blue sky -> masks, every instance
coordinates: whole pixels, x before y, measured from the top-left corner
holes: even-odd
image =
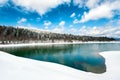
[[[120,4],[120,0],[0,0],[0,25],[23,26],[21,27],[35,28],[45,30],[54,31],[52,32],[69,33],[83,35],[101,36],[116,37],[120,37]]]

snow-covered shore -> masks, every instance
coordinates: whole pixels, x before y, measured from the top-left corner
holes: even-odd
[[[14,56],[10,54],[3,52],[0,51],[0,79],[3,80],[120,80],[120,68],[119,70],[120,64],[119,59],[120,55],[120,51],[114,51],[104,52],[100,53],[105,59],[106,60],[107,72],[106,72],[102,74],[97,74],[85,72],[68,67],[61,65],[53,63],[39,61],[23,58]]]
[[[102,42],[101,40],[101,42],[97,41],[89,41],[87,42],[65,42],[51,43],[28,43],[14,44],[0,44],[0,48],[5,47],[18,47],[31,46],[41,46],[48,45],[52,45],[65,44],[86,44],[89,43],[87,44],[91,43],[93,44],[94,43],[120,43],[120,41],[109,41],[111,42],[106,41]]]

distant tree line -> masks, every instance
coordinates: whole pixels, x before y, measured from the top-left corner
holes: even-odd
[[[10,26],[0,26],[0,44],[4,44],[15,43],[23,43],[38,42],[42,42],[40,43],[45,42],[53,42],[51,43],[58,42],[66,42],[81,41],[111,41],[115,40],[113,38],[101,37],[95,37],[87,36],[83,36],[68,34],[63,34],[48,32],[42,33],[44,32],[39,32],[39,33],[34,31],[22,28],[15,27],[17,28]]]

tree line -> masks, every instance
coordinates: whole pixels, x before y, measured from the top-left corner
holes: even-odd
[[[0,44],[4,44],[15,43],[28,43],[35,42],[33,43],[42,42],[40,43],[45,42],[53,42],[51,43],[58,42],[66,42],[81,41],[111,41],[115,40],[113,38],[103,37],[96,37],[88,36],[84,36],[69,34],[63,34],[57,33],[47,32],[43,33],[45,32],[39,32],[39,33],[28,29],[15,27],[11,26],[0,26]]]

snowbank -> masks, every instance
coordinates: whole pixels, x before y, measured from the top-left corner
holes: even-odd
[[[120,55],[120,51],[112,51],[110,52],[104,52],[100,53],[101,55],[105,57],[106,61],[107,68],[107,72],[106,72],[102,74],[97,74],[85,72],[74,69],[61,65],[53,63],[39,61],[23,58],[14,56],[10,54],[4,52],[0,52],[0,80],[120,80],[120,68],[119,70],[120,64],[119,59]]]
[[[44,45],[42,46],[47,45],[52,45],[65,44],[85,44],[90,43],[88,44],[92,43],[90,44],[97,43],[120,43],[120,41],[109,41],[111,42],[106,41],[102,42],[103,41],[99,42],[101,41],[89,41],[87,42],[65,42],[51,43],[28,43],[14,44],[0,44],[0,48],[5,47],[18,47],[31,46],[40,46]]]

